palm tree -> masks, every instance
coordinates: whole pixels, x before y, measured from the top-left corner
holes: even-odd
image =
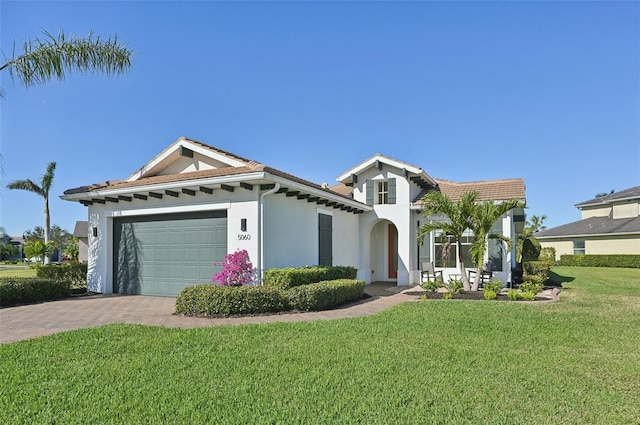
[[[450,237],[457,246],[458,261],[460,265],[462,282],[465,291],[471,290],[463,259],[462,238],[464,231],[471,228],[471,218],[474,212],[475,204],[478,194],[475,192],[468,192],[462,195],[459,201],[455,202],[438,191],[433,191],[426,194],[422,200],[422,209],[421,214],[427,221],[418,228],[417,236],[419,241],[423,240],[424,236],[435,230],[441,230],[443,234]],[[444,215],[447,219],[443,221],[433,221],[431,217],[435,215]],[[447,252],[451,243],[447,241],[444,252]]]
[[[481,277],[481,271],[483,267],[486,250],[489,239],[498,239],[510,244],[510,239],[500,234],[491,233],[491,230],[496,222],[505,214],[512,209],[518,207],[523,207],[523,205],[518,199],[511,199],[497,204],[493,201],[485,201],[474,205],[471,219],[470,230],[474,233],[474,238],[470,250],[471,256],[478,272],[471,287],[471,291],[477,291]]]
[[[8,189],[17,190],[26,190],[38,194],[44,198],[44,244],[48,243],[50,238],[50,222],[49,199],[49,192],[53,184],[54,174],[56,166],[56,162],[50,162],[47,166],[45,173],[42,177],[39,185],[29,179],[12,181],[7,186]],[[50,262],[48,255],[45,259],[45,265]]]
[[[24,43],[21,54],[16,55],[14,43],[14,53],[12,57],[0,66],[0,71],[8,70],[11,78],[16,78],[27,88],[33,85],[47,82],[53,79],[64,80],[69,71],[104,73],[108,75],[123,73],[131,67],[131,58],[134,53],[123,45],[119,44],[116,36],[105,39],[94,37],[92,31],[85,39],[77,38],[73,35],[68,37],[61,31],[57,37],[45,31],[43,39],[28,40]]]

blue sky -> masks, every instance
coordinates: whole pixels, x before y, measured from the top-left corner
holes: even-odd
[[[76,220],[86,219],[86,207],[57,198],[67,189],[101,181],[125,178],[182,135],[186,136],[319,183],[332,182],[343,172],[377,152],[417,165],[434,177],[458,181],[524,177],[530,216],[546,214],[548,227],[578,220],[581,214],[572,205],[613,189],[618,190],[640,185],[640,2],[66,2],[0,2],[0,6],[1,50],[8,56],[13,46],[47,31],[108,36],[114,34],[136,52],[131,71],[122,76],[73,75],[65,81],[25,89],[3,72],[0,134],[5,173],[2,178],[0,223],[14,236],[43,223],[42,202],[35,194],[3,188],[10,180],[40,177],[49,161],[58,161],[51,203],[52,223],[72,231]]]

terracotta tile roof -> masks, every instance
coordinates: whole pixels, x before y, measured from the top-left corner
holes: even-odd
[[[269,167],[257,162],[247,160],[247,166],[237,167],[228,167],[191,172],[145,177],[129,182],[122,180],[109,181],[66,190],[63,195],[83,193],[95,190],[99,190],[128,188],[132,188],[154,184],[196,180],[207,178],[248,174],[256,172],[264,172],[323,191],[327,193],[343,197],[347,199],[352,200],[351,196],[330,189],[271,167]]]
[[[459,200],[462,194],[471,191],[476,191],[479,195],[478,200],[482,201],[487,200],[525,199],[525,187],[524,180],[520,178],[513,179],[491,180],[472,182],[464,182],[460,183],[439,179],[435,179],[441,192],[453,200]],[[414,203],[420,203],[423,196],[434,189],[430,188],[424,190],[414,199]]]
[[[342,183],[340,183],[335,185],[329,186],[329,189],[335,192],[351,198],[352,198],[353,194],[353,188],[352,186],[348,186]]]
[[[145,177],[129,182],[122,180],[108,181],[66,190],[65,195],[87,192],[95,190],[115,189],[144,186],[153,184],[175,182],[215,177],[245,174],[262,171],[264,167],[260,164],[256,165],[249,167],[228,167],[191,172]]]

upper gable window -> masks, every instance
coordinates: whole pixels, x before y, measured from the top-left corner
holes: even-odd
[[[388,192],[388,181],[381,181],[377,182],[377,204],[388,204],[388,197],[389,193]]]
[[[367,205],[374,205],[374,200],[376,205],[381,204],[396,204],[396,178],[391,178],[386,180],[367,180],[366,185],[366,201]]]

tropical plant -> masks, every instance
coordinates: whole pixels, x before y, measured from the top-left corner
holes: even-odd
[[[133,52],[118,42],[117,35],[104,39],[100,37],[95,37],[91,31],[86,38],[78,38],[74,35],[66,36],[61,30],[57,37],[44,30],[44,37],[25,41],[21,53],[16,55],[16,48],[14,42],[13,55],[0,66],[0,71],[7,70],[12,78],[17,78],[26,88],[55,79],[63,81],[69,71],[102,73],[109,75],[123,73],[131,67],[131,59]]]
[[[246,285],[253,282],[255,273],[247,251],[245,250],[239,250],[237,251],[226,255],[220,265],[222,266],[222,270],[213,277],[212,281],[217,281],[220,286],[239,286]],[[216,261],[212,265],[218,265]]]
[[[421,214],[425,218],[425,222],[418,228],[417,235],[418,241],[422,241],[426,235],[436,230],[440,230],[447,236],[451,237],[452,242],[447,239],[443,252],[447,252],[450,247],[450,243],[455,243],[457,247],[458,258],[461,269],[461,274],[464,290],[470,290],[470,285],[466,271],[463,258],[462,241],[462,236],[465,230],[471,228],[471,219],[474,209],[477,196],[477,192],[468,192],[462,195],[459,201],[455,202],[451,199],[438,191],[433,191],[426,194],[422,199],[422,209]],[[433,220],[433,216],[439,215],[445,216],[445,220]]]
[[[37,240],[35,241],[28,241],[24,246],[24,250],[25,254],[28,259],[37,258],[41,260],[44,264],[46,260],[54,250],[53,242],[51,241],[46,242],[42,240]]]
[[[546,226],[543,224],[547,217],[546,215],[539,216],[533,215],[531,219],[526,221],[525,226],[522,233],[517,234],[516,261],[518,264],[522,263],[524,257],[527,252],[539,254],[540,248],[540,244],[533,234],[546,229]],[[537,259],[537,255],[528,254],[529,257],[536,257],[531,259]]]
[[[63,250],[63,254],[67,259],[77,261],[79,256],[79,247],[78,240],[76,237],[72,237],[70,243],[65,246]]]
[[[44,243],[48,243],[50,239],[50,222],[49,199],[49,193],[53,183],[54,175],[56,166],[56,162],[52,162],[47,165],[46,170],[40,181],[39,185],[29,179],[12,181],[7,186],[8,189],[17,190],[26,190],[37,194],[43,197],[44,201]],[[44,260],[45,264],[49,264],[50,260],[48,256]]]
[[[524,205],[517,199],[511,199],[497,203],[492,200],[487,200],[473,205],[472,213],[469,227],[474,235],[472,244],[470,250],[471,257],[478,271],[482,270],[489,239],[498,239],[510,245],[511,240],[503,235],[491,232],[494,225],[502,216],[512,209]],[[477,291],[481,278],[481,273],[477,273],[470,290]]]

